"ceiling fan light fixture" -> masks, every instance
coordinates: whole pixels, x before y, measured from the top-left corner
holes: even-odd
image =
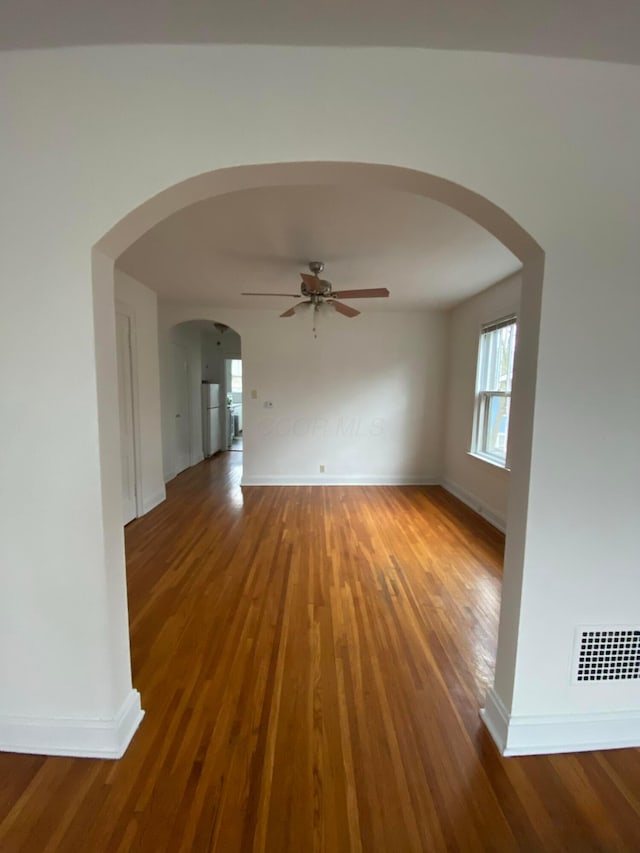
[[[243,296],[265,296],[292,297],[296,299],[303,297],[304,301],[299,303],[280,314],[280,318],[289,318],[298,313],[302,314],[306,313],[306,307],[313,306],[313,335],[317,338],[316,322],[322,315],[326,316],[332,313],[337,313],[348,318],[357,317],[361,312],[340,300],[345,299],[369,299],[389,296],[389,290],[385,288],[360,288],[345,290],[334,290],[330,281],[319,278],[319,274],[324,270],[324,263],[319,261],[312,261],[307,265],[311,273],[300,273],[302,281],[300,288],[300,294],[259,292],[255,293],[243,292]]]
[[[312,329],[314,338],[318,338],[318,322],[323,322],[331,315],[336,313],[334,304],[324,299],[318,299],[313,306],[313,327]]]

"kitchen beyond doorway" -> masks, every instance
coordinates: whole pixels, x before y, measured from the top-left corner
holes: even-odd
[[[225,393],[227,404],[227,447],[230,451],[243,452],[243,396],[242,373],[242,360],[238,358],[226,358],[225,363]]]

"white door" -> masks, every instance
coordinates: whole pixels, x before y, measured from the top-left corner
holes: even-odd
[[[174,343],[174,388],[175,410],[175,456],[176,466],[175,473],[177,474],[189,467],[190,463],[190,429],[189,406],[189,374],[188,355],[185,347]]]
[[[135,445],[134,438],[133,394],[130,317],[116,310],[116,332],[117,354],[119,409],[122,488],[123,523],[126,524],[136,517]]]

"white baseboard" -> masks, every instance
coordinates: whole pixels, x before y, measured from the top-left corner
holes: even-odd
[[[162,491],[150,497],[143,500],[143,507],[142,505],[143,514],[147,513],[166,500],[166,491],[163,489]]]
[[[242,479],[242,486],[326,486],[333,485],[356,486],[367,485],[380,486],[421,485],[438,485],[438,478],[425,475],[416,476],[360,475],[338,475],[321,474],[317,475],[244,475]]]
[[[479,498],[463,489],[457,484],[447,479],[441,480],[442,487],[453,495],[503,533],[506,533],[506,520],[500,513],[489,507]]]
[[[598,712],[544,716],[517,716],[509,715],[497,694],[492,688],[487,695],[485,707],[481,712],[481,716],[502,755],[506,757],[513,756],[564,753],[640,747],[640,711]]]
[[[485,707],[480,710],[480,716],[496,744],[500,753],[504,756],[508,735],[508,714],[503,703],[492,687],[488,692],[485,701]]]
[[[116,715],[110,719],[79,719],[0,717],[0,751],[33,754],[118,759],[124,754],[144,715],[138,691],[132,689]]]

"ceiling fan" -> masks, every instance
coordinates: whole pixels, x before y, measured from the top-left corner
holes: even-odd
[[[282,293],[241,293],[245,296],[267,296],[290,297],[298,299],[306,297],[304,301],[297,304],[280,315],[282,317],[290,317],[294,315],[297,309],[304,305],[313,307],[314,313],[318,311],[321,305],[326,305],[348,318],[357,317],[361,312],[337,300],[344,299],[389,297],[389,290],[385,288],[351,289],[351,290],[334,291],[331,282],[318,277],[324,268],[324,263],[319,261],[313,261],[308,264],[310,273],[301,273],[302,282],[300,288],[300,294]]]

